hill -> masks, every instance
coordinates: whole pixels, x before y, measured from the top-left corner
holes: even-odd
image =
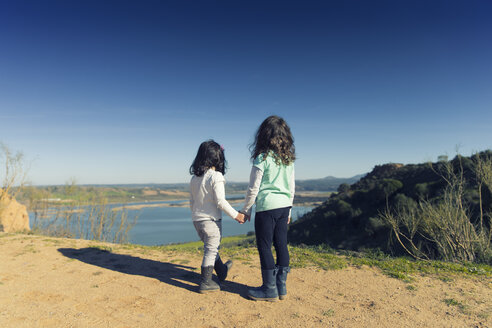
[[[368,174],[352,185],[345,184],[340,186],[338,194],[334,194],[325,202],[292,224],[289,229],[289,241],[298,244],[327,244],[334,248],[356,250],[366,248],[376,248],[395,254],[405,254],[402,244],[397,241],[394,228],[412,238],[416,247],[426,248],[431,257],[438,258],[443,257],[438,253],[440,245],[424,240],[430,236],[422,231],[424,222],[423,211],[428,209],[445,210],[444,203],[460,218],[465,217],[470,219],[468,223],[463,222],[463,226],[468,229],[482,225],[489,241],[486,255],[480,254],[490,259],[490,214],[492,210],[491,182],[479,184],[476,173],[477,167],[477,157],[488,163],[490,171],[492,164],[492,152],[486,151],[477,156],[469,157],[458,156],[450,162],[442,162],[411,165],[389,164],[377,166]],[[404,219],[413,216],[415,227],[408,227],[409,223],[400,221],[393,226],[385,218],[385,213],[394,213],[393,218],[399,215]],[[437,231],[446,227],[432,227]],[[453,239],[461,238],[458,233]],[[480,252],[475,249],[470,252]],[[405,238],[401,238],[405,244]]]
[[[296,191],[336,191],[341,184],[352,184],[356,182],[366,174],[362,174],[358,175],[348,178],[339,178],[331,176],[319,179],[300,180],[296,180]]]

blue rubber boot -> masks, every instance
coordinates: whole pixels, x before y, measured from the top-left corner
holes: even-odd
[[[277,270],[278,270],[276,278],[276,283],[278,291],[279,299],[283,300],[287,297],[287,293],[286,286],[287,275],[290,271],[290,267],[287,267],[277,266]]]
[[[261,269],[263,285],[259,287],[248,289],[248,296],[252,299],[256,301],[278,301],[278,292],[276,282],[277,269]]]

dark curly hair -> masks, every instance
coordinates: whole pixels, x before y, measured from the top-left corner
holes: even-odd
[[[197,154],[189,170],[191,175],[201,176],[210,168],[215,167],[215,170],[225,175],[226,167],[226,162],[223,149],[218,143],[213,140],[208,140],[201,143],[198,150]]]
[[[273,115],[265,119],[257,130],[253,144],[250,145],[251,157],[253,160],[261,154],[268,156],[271,151],[276,164],[281,164],[288,165],[294,162],[296,158],[295,151],[294,140],[289,127],[283,118]]]

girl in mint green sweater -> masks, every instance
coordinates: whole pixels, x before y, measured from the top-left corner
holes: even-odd
[[[295,187],[294,167],[295,155],[294,141],[289,127],[283,119],[277,116],[271,116],[264,120],[257,130],[254,143],[251,145],[253,164],[244,208],[240,211],[250,217],[252,205],[256,203],[255,224],[256,241],[260,258],[262,278],[263,282],[262,287],[248,289],[248,296],[255,300],[275,301],[286,297],[286,284],[287,274],[290,270],[289,265],[289,254],[287,246],[287,226],[290,221],[290,215],[293,202]],[[275,263],[271,249],[272,242],[278,255]]]

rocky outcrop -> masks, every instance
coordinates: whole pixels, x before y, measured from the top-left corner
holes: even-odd
[[[26,231],[30,230],[29,222],[29,218],[27,210],[25,206],[19,203],[13,198],[9,196],[0,197],[0,231],[7,232],[11,232]]]

